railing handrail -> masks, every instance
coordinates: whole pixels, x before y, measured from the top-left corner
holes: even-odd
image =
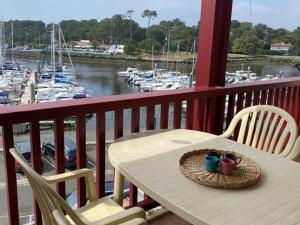
[[[106,112],[121,109],[132,108],[132,104],[134,101],[134,107],[140,107],[172,102],[176,99],[176,101],[180,101],[198,98],[215,97],[233,94],[237,94],[241,92],[261,91],[262,90],[280,88],[298,86],[300,85],[300,78],[296,77],[297,78],[289,78],[265,81],[259,81],[252,83],[247,83],[232,85],[224,87],[202,87],[181,89],[166,91],[161,91],[146,93],[122,94],[123,95],[106,96],[94,97],[86,99],[53,102],[34,104],[19,105],[10,107],[6,106],[0,107],[0,126],[8,124],[12,124],[60,118],[77,115],[87,114],[102,111]]]

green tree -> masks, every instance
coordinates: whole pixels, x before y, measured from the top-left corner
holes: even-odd
[[[262,24],[258,24],[254,26],[254,30],[256,34],[256,36],[257,38],[262,40],[263,38],[264,40],[267,34],[267,29],[268,27],[266,25]]]
[[[151,10],[148,9],[144,10],[141,16],[144,18],[146,17],[148,18],[148,22],[147,31],[146,37],[149,38],[149,34],[148,32],[151,20],[154,20],[157,16],[157,12],[155,10]]]
[[[145,39],[147,40],[144,40],[140,43],[139,48],[145,52],[151,53],[152,51],[152,47],[153,47],[155,52],[159,52],[161,50],[161,46],[160,43],[155,40],[149,39]]]
[[[163,30],[157,25],[152,25],[152,26],[148,28],[148,30],[149,38],[157,41],[161,44],[163,44],[165,40],[166,35],[165,34]]]
[[[125,45],[124,50],[125,54],[130,55],[134,54],[137,50],[137,48],[138,46],[136,41],[132,40],[129,40],[125,42]]]
[[[91,43],[91,44],[93,47],[95,51],[96,49],[100,44],[100,42],[96,40],[93,40]]]
[[[130,23],[129,21],[130,27],[129,25],[130,29],[130,37],[131,41],[133,37],[132,26],[132,15],[134,12],[134,10],[130,9],[131,10],[127,10],[126,13],[122,15],[124,19],[129,19]]]
[[[246,37],[242,38],[239,38],[233,41],[232,51],[235,53],[250,54],[256,54],[259,47],[259,40],[255,37]]]

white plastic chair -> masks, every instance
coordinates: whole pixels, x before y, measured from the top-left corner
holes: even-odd
[[[291,152],[291,153],[288,157],[288,158],[293,160],[297,159],[300,155],[300,136],[299,136],[296,141]]]
[[[248,107],[239,112],[232,120],[228,128],[224,134],[220,135],[221,137],[228,138],[232,137],[238,124],[240,124],[240,128],[238,134],[237,142],[274,154],[277,154],[285,158],[294,159],[298,153],[294,152],[300,150],[293,148],[295,142],[298,135],[298,127],[293,117],[287,112],[275,106],[263,105],[258,105],[256,106]]]
[[[21,153],[14,149],[10,149],[10,152],[15,159],[19,162],[30,184],[41,211],[43,219],[43,224],[48,225],[126,225],[145,225],[147,224],[145,212],[142,208],[134,207],[126,210],[119,205],[114,201],[108,197],[104,197],[100,199],[96,198],[95,186],[94,184],[92,171],[88,169],[82,169],[47,177],[42,176],[37,173],[29,166],[27,162],[21,154]],[[51,188],[49,184],[57,183],[78,178],[80,177],[84,177],[86,182],[89,198],[89,204],[75,211],[69,206],[63,198]]]

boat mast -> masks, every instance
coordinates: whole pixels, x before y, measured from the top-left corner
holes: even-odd
[[[59,26],[59,31],[61,35],[63,42],[67,52],[70,63],[72,68],[73,74],[74,77],[75,75],[75,71],[73,63],[71,58],[70,53],[68,49],[68,47],[65,40],[64,35],[60,27]]]
[[[177,54],[176,59],[177,57],[176,64],[176,74],[177,76],[179,62],[179,54],[180,40],[178,41],[177,50]]]
[[[55,62],[55,25],[53,22],[52,27],[52,31],[51,46],[51,59],[52,63],[51,63],[53,67],[53,73],[55,76],[55,65],[56,67]]]
[[[195,56],[196,42],[196,40],[194,40],[193,47],[193,51],[192,64],[193,62],[192,70],[190,76],[190,87],[192,87],[192,84],[194,76],[194,71],[196,63]]]
[[[14,59],[14,50],[13,52],[14,44],[14,33],[13,26],[13,22],[11,22],[11,60],[13,63]]]
[[[170,40],[170,32],[169,32],[167,45],[167,49],[166,64],[166,69],[168,69],[169,55]]]
[[[3,71],[2,72],[3,67],[3,16],[1,16],[0,29],[0,60],[1,74]]]
[[[152,69],[154,69],[154,45],[152,45]]]
[[[58,23],[58,31],[59,45],[59,63],[62,68],[62,46],[61,38],[61,34],[60,30],[61,32],[60,26]]]

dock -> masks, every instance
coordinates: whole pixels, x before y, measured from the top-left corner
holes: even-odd
[[[29,78],[26,83],[25,86],[24,91],[21,96],[20,100],[20,104],[27,104],[34,103],[30,101],[32,100],[31,98],[31,94],[30,85],[33,84],[35,85],[36,83],[36,71],[32,71],[34,72],[31,72]]]

